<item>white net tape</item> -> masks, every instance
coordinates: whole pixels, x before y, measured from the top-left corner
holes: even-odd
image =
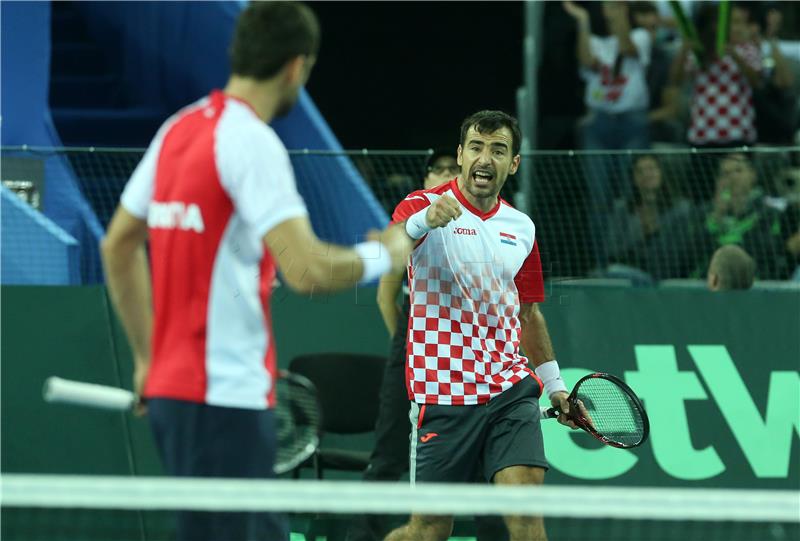
[[[5,474],[0,480],[0,496],[3,507],[83,508],[137,510],[255,511],[353,513],[412,513],[466,515],[504,514],[561,517],[699,521],[800,522],[800,491],[569,486],[513,487],[508,486],[427,484],[412,486],[401,483],[330,482],[297,480],[292,481],[150,478]]]

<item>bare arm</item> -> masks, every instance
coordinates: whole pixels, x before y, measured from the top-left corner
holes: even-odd
[[[361,279],[364,272],[364,264],[355,249],[321,241],[314,233],[306,216],[287,220],[274,227],[264,237],[264,242],[275,259],[285,281],[290,288],[302,293],[310,293],[316,291],[335,291],[355,286]],[[402,226],[393,226],[380,233],[374,232],[367,237],[371,240],[379,240],[383,243],[381,249],[388,250],[392,263],[392,273],[396,274],[403,269],[411,248],[411,242]],[[378,258],[378,252],[373,257]]]
[[[565,1],[563,4],[565,11],[577,21],[577,37],[576,48],[577,58],[581,66],[590,69],[594,66],[595,62],[594,58],[591,52],[590,41],[591,32],[588,12],[571,1]]]
[[[397,296],[402,286],[402,282],[403,272],[400,275],[386,274],[381,277],[378,287],[377,294],[377,303],[383,319],[390,336],[394,336],[400,316],[400,309],[397,304]]]
[[[544,317],[535,303],[526,303],[521,306],[520,314],[521,326],[521,345],[528,359],[536,366],[555,359],[555,356]]]
[[[147,223],[135,217],[122,207],[118,207],[101,244],[101,254],[111,301],[120,319],[133,351],[135,367],[134,378],[135,392],[140,393],[150,363],[153,314],[151,284],[145,245],[147,234]]]
[[[544,317],[535,303],[526,303],[521,306],[520,314],[521,326],[521,345],[528,359],[537,367],[555,359],[554,353]],[[569,416],[568,392],[558,391],[550,394],[549,398],[552,405],[562,412],[558,419],[560,423],[574,429],[578,427]]]
[[[619,46],[619,54],[622,56],[627,56],[638,57],[638,50],[635,44],[631,39],[631,29],[627,17],[627,11],[624,12],[624,17],[619,17],[615,19],[612,28],[612,32],[618,40]]]
[[[673,86],[679,86],[684,82],[686,75],[686,65],[691,48],[688,42],[685,39],[677,55],[676,54],[670,67],[670,84]]]
[[[794,81],[792,70],[781,50],[778,41],[774,40],[772,43],[772,55],[775,63],[772,80],[773,84],[780,89],[786,89],[791,87]]]

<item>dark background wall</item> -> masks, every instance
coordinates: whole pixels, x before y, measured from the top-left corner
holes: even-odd
[[[522,80],[522,39],[524,31],[523,4],[519,2],[314,2],[310,5],[318,15],[322,26],[322,50],[307,87],[320,110],[345,148],[377,148],[418,149],[441,145],[457,145],[459,124],[466,116],[480,109],[501,109],[513,114],[516,110],[515,93]]]

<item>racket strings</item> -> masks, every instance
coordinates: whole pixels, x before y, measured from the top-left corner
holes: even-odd
[[[606,438],[627,445],[637,445],[643,436],[645,423],[640,410],[634,399],[614,383],[601,378],[585,380],[577,390],[576,399],[581,401],[586,411],[587,417],[595,431]]]
[[[306,387],[289,378],[279,378],[276,382],[277,403],[275,410],[276,429],[278,441],[278,450],[275,462],[275,472],[280,473],[290,470],[308,458],[315,451],[318,441],[319,429],[321,422],[320,411],[315,393]]]

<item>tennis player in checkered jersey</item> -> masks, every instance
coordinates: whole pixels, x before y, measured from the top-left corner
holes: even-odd
[[[535,225],[530,218],[498,197],[508,175],[516,173],[520,163],[521,134],[516,119],[500,111],[480,111],[462,122],[457,156],[461,171],[456,179],[432,189],[413,192],[398,205],[393,215],[393,223],[404,223],[407,234],[417,242],[408,264],[411,305],[408,333],[406,381],[411,404],[412,434],[410,452],[410,482],[471,482],[478,470],[495,484],[541,485],[548,465],[544,455],[538,400],[542,392],[566,414],[569,410],[566,388],[561,378],[544,319],[537,306],[545,298]],[[386,541],[430,541],[447,539],[452,531],[452,516],[413,515],[406,525],[388,534]],[[543,541],[547,539],[541,517],[505,517],[512,541]],[[574,423],[563,413],[558,421],[575,429]]]

